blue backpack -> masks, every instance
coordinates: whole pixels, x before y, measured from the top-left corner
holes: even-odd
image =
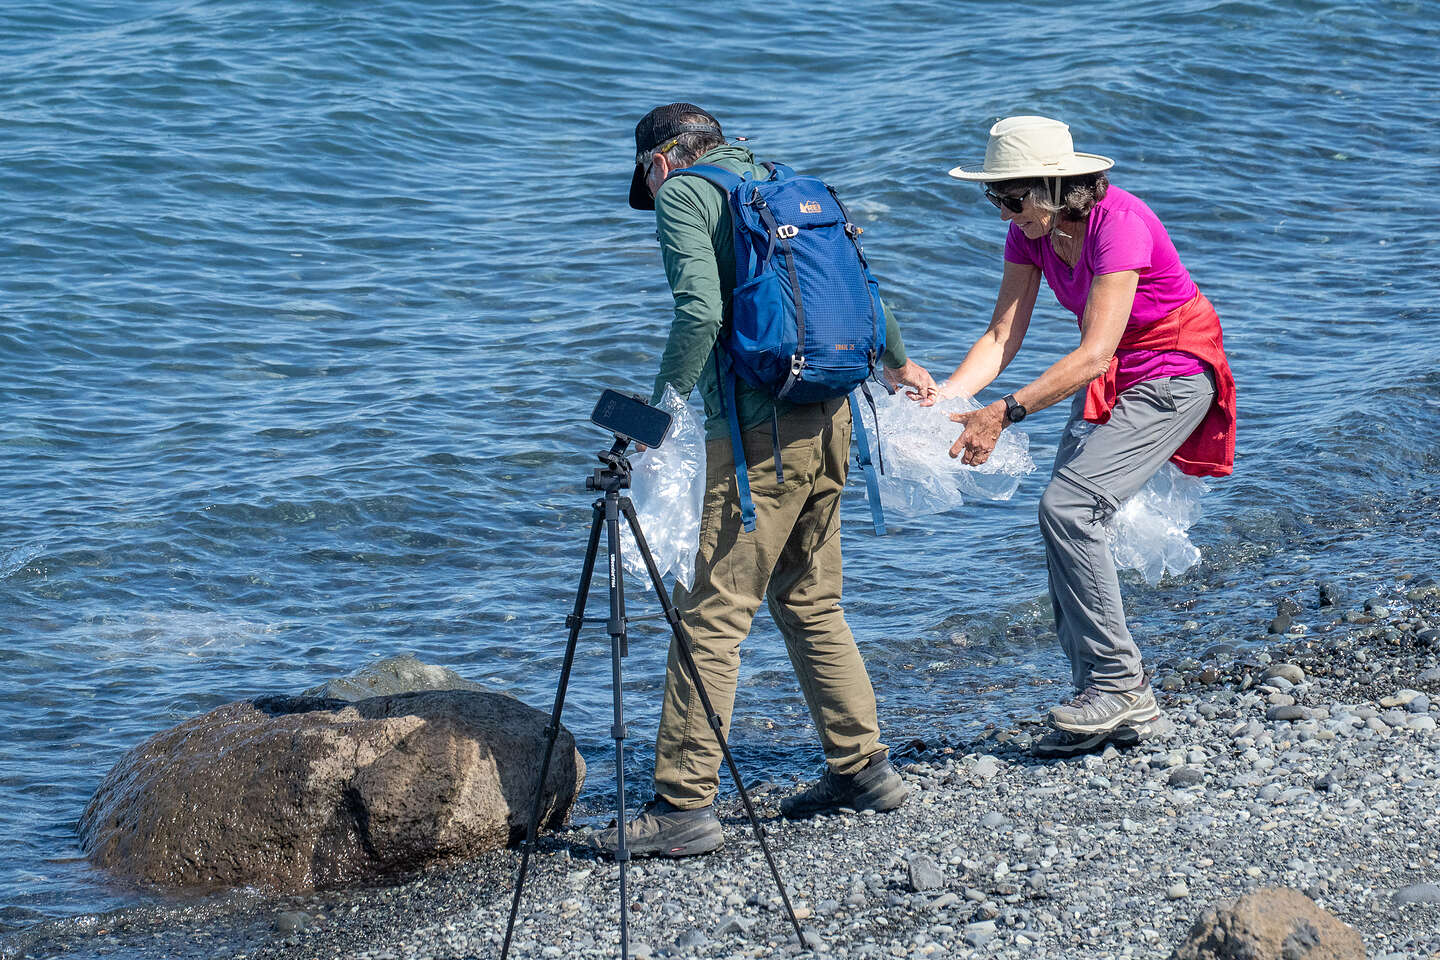
[[[730,322],[718,341],[728,369],[718,371],[723,405],[729,421],[744,530],[753,531],[755,520],[735,399],[737,377],[777,399],[806,404],[849,395],[855,434],[877,536],[885,533],[877,480],[857,394],[857,386],[875,409],[867,382],[873,375],[885,348],[885,316],[877,283],[868,268],[856,227],[833,189],[816,177],[799,175],[786,165],[765,163],[770,178],[757,181],[706,163],[681,169],[671,175],[702,177],[726,193],[733,221],[736,273]],[[783,482],[777,415],[772,418],[777,482]]]

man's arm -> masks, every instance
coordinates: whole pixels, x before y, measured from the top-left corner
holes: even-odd
[[[719,275],[712,239],[712,211],[708,211],[688,183],[670,182],[656,198],[657,233],[666,274],[674,300],[674,315],[653,390],[652,403],[659,402],[667,382],[683,397],[688,396],[698,380],[720,331],[724,312]]]

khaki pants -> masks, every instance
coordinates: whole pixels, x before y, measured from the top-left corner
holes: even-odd
[[[779,419],[784,484],[776,484],[772,433],[768,424],[746,432],[744,442],[757,525],[751,533],[742,530],[730,440],[711,440],[707,445],[707,475],[693,590],[676,585],[674,600],[690,638],[698,671],[728,738],[739,670],[739,649],[763,596],[781,633],[829,763],[837,773],[853,773],[881,750],[873,690],[857,646],[841,612],[842,567],[839,507],[847,472],[852,419],[845,398],[795,408]],[[696,691],[685,672],[672,639],[656,752],[655,793],[683,810],[713,803],[723,756]]]

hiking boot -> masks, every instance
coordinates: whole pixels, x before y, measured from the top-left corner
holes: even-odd
[[[1030,751],[1033,756],[1040,758],[1065,758],[1098,751],[1109,741],[1111,735],[1105,732],[1086,734],[1081,734],[1059,729],[1051,729],[1046,735],[1035,742]]]
[[[824,774],[813,786],[781,801],[780,810],[785,817],[792,819],[806,818],[821,813],[834,813],[843,808],[856,811],[868,810],[887,811],[900,806],[908,796],[908,788],[885,756],[881,754],[871,759],[864,768],[853,774],[837,774],[827,765]]]
[[[1157,710],[1156,715],[1148,720],[1127,722],[1111,733],[1111,741],[1119,746],[1129,746],[1167,737],[1175,731],[1174,723],[1162,712]]]
[[[1124,724],[1148,720],[1160,713],[1152,691],[1147,683],[1133,690],[1121,693],[1101,691],[1092,685],[1069,701],[1050,709],[1050,720],[1057,729],[1083,734],[1107,733]]]
[[[723,845],[723,832],[712,805],[690,810],[681,810],[662,798],[656,797],[644,805],[627,827],[625,836],[628,851],[633,858],[654,856],[681,857],[710,853]],[[613,858],[619,842],[618,828],[613,827],[593,834],[589,839],[589,846]]]
[[[1054,728],[1032,745],[1030,753],[1037,758],[1065,758],[1098,751],[1110,745],[1123,749],[1154,739],[1171,723],[1158,712],[1155,716],[1139,721],[1128,721],[1111,730],[1097,733],[1078,733]]]

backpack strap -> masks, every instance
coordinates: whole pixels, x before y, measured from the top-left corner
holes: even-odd
[[[775,461],[776,480],[777,484],[784,484],[784,478],[781,457],[781,449],[778,424],[778,408],[772,401],[772,415],[771,419],[772,431],[772,442]]]
[[[741,176],[717,166],[709,164],[699,164],[672,171],[667,178],[679,176],[695,176],[709,181],[728,195],[737,186],[744,180]]]
[[[712,355],[716,357],[716,369],[722,412],[728,420],[743,529],[749,533],[756,528],[755,512],[751,493],[735,394],[737,377],[732,363],[722,372],[718,357],[726,351],[719,344]],[[712,164],[698,164],[670,172],[670,176],[694,176],[707,180],[730,197],[746,178]],[[778,429],[778,410],[772,408],[772,433],[777,483],[784,483]],[[762,215],[770,235],[770,250],[766,257],[773,253],[778,229],[773,216],[761,200]],[[795,175],[792,169],[780,164],[764,163],[764,167],[771,172],[771,180]],[[787,240],[782,239],[789,271],[798,296],[798,284]],[[800,327],[803,334],[803,318]],[[792,369],[792,382],[795,375]]]
[[[871,393],[868,380],[863,380],[858,387],[863,393],[869,405],[875,425],[875,447],[878,460],[878,468],[881,475],[886,474],[883,460],[883,445],[880,435],[880,424],[877,407],[874,398]],[[882,380],[881,384],[886,388],[888,394],[892,395],[896,392]]]
[[[673,171],[666,178],[680,176],[694,176],[709,181],[725,195],[727,204],[732,204],[738,200],[738,188],[750,178],[736,174],[715,165],[707,164],[699,164]],[[737,285],[746,276],[753,275],[755,271],[757,252],[751,247],[748,264],[743,265],[737,262]],[[776,241],[772,234],[765,258],[767,260],[773,255]],[[738,218],[734,224],[734,231],[737,235],[741,229]],[[767,163],[762,165],[773,171],[774,164]],[[740,246],[737,242],[736,249],[737,259],[740,254]]]
[[[783,230],[770,208],[761,197],[756,196],[751,200],[743,201],[753,206],[769,234],[769,247],[766,253],[766,260],[773,256],[777,242],[783,253],[795,304],[798,351],[792,358],[791,368],[786,382],[775,396],[784,398],[797,382],[804,367],[804,340],[805,318],[800,286],[790,241],[795,229]],[[744,182],[745,178],[711,164],[698,164],[672,172],[670,176],[690,175],[704,178],[733,197],[735,189]],[[783,180],[795,176],[795,171],[788,165],[766,161],[761,165],[770,172],[772,181]],[[777,480],[782,477],[780,463],[777,427],[775,448],[777,465]]]
[[[737,491],[744,532],[753,532],[756,524],[755,513],[748,477],[748,465],[746,461],[735,396],[737,377],[731,364],[727,364],[727,369],[721,370],[719,358],[724,351],[718,348],[712,354],[716,359],[716,368],[722,412],[728,421],[737,486]]]
[[[868,435],[865,427],[859,400],[859,390],[850,392],[849,396],[854,432],[858,447],[857,462],[863,471],[867,490],[867,495],[877,536],[884,536],[886,532],[875,467],[871,462]],[[873,413],[875,406],[867,386],[861,383]],[[876,420],[878,449],[878,416]]]
[[[827,189],[841,211],[844,222],[844,231],[851,241],[867,281],[873,281],[859,237],[862,230],[850,220],[847,208],[834,189],[827,184]],[[870,297],[870,304],[872,320],[872,344],[878,344],[880,336],[880,311],[877,307],[873,291]],[[868,354],[869,363],[872,375],[880,358],[872,349]],[[878,431],[878,417],[876,421]]]
[[[804,349],[805,339],[805,314],[803,301],[790,240],[797,232],[795,227],[789,226],[788,230],[779,224],[768,204],[760,197],[756,195],[753,204],[770,237],[772,249],[777,240],[782,250],[791,287],[795,310],[797,338],[797,353],[792,356],[790,370],[785,383],[775,395],[780,398],[785,397],[798,381],[805,365]],[[776,170],[789,169],[777,164]]]

